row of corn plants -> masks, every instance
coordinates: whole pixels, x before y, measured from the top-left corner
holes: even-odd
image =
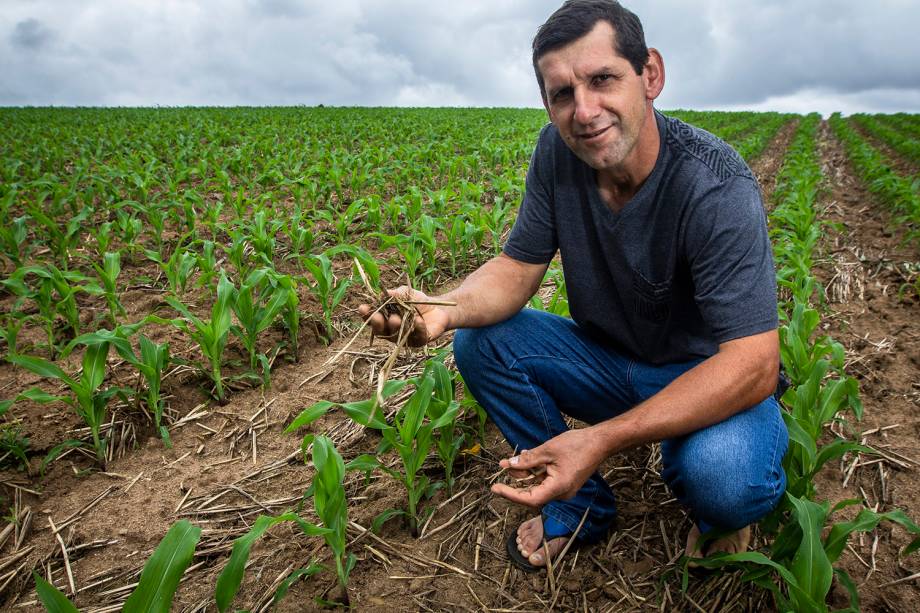
[[[247,534],[235,540],[231,554],[217,580],[214,590],[214,603],[221,613],[230,609],[244,577],[245,569],[252,547],[269,528],[280,523],[293,523],[305,537],[321,537],[327,546],[337,580],[342,589],[343,598],[329,604],[349,606],[347,587],[348,577],[357,559],[347,548],[348,513],[344,482],[347,471],[359,468],[366,471],[361,458],[346,465],[330,439],[324,436],[308,435],[303,444],[312,450],[310,460],[315,470],[313,481],[303,499],[312,498],[314,515],[320,520],[318,524],[302,518],[303,509],[291,510],[276,516],[260,516]],[[144,566],[139,582],[120,610],[125,612],[166,613],[172,610],[175,594],[183,575],[191,562],[202,530],[184,520],[173,525]],[[77,613],[77,609],[67,596],[37,573],[33,573],[37,595],[47,611],[57,613]],[[327,570],[318,559],[313,559],[305,566],[290,573],[276,590],[274,601],[279,602],[295,582]]]
[[[888,145],[899,154],[915,165],[916,169],[920,171],[920,136],[894,128],[883,121],[878,115],[858,114],[850,116],[849,120],[880,141]]]
[[[872,453],[871,449],[832,434],[828,426],[836,421],[846,425],[847,414],[858,420],[863,414],[856,381],[844,372],[844,348],[821,331],[821,287],[811,272],[814,254],[822,232],[822,222],[817,218],[816,201],[821,189],[822,176],[814,142],[820,117],[811,114],[802,121],[790,146],[772,198],[775,205],[770,218],[781,298],[781,355],[791,384],[782,397],[783,414],[790,436],[790,446],[783,463],[788,482],[786,494],[779,507],[761,522],[761,529],[773,538],[769,550],[714,556],[702,563],[709,567],[743,567],[745,578],[771,591],[779,611],[826,612],[828,596],[835,578],[845,588],[850,600],[848,611],[859,611],[858,588],[844,570],[836,565],[852,533],[872,530],[883,520],[899,524],[916,537],[901,554],[906,555],[920,547],[920,529],[903,511],[874,512],[861,500],[848,500],[833,504],[821,500],[814,479],[825,464],[850,452]],[[852,506],[861,507],[853,519],[836,521],[839,511]]]
[[[462,405],[456,398],[458,375],[451,373],[444,364],[443,354],[428,361],[421,375],[412,379],[387,382],[382,396],[386,399],[397,397],[406,385],[413,388],[399,406],[390,411],[377,404],[377,399],[343,404],[321,401],[307,408],[290,423],[285,431],[292,433],[307,426],[332,409],[339,409],[356,422],[381,434],[381,442],[376,453],[360,455],[346,463],[332,441],[326,436],[309,433],[302,440],[304,460],[315,469],[312,482],[303,499],[313,501],[312,514],[319,522],[306,520],[303,505],[274,516],[259,516],[247,533],[234,541],[231,554],[217,580],[214,595],[216,607],[221,612],[230,610],[244,577],[246,565],[254,545],[271,527],[281,523],[291,523],[306,537],[321,537],[325,542],[341,595],[338,600],[324,604],[348,605],[348,579],[356,561],[355,555],[348,551],[347,529],[349,524],[345,482],[348,471],[359,471],[367,476],[376,471],[400,484],[406,491],[406,508],[386,510],[374,520],[372,530],[379,530],[383,522],[402,515],[415,537],[422,522],[433,509],[422,509],[420,504],[444,486],[450,494],[454,485],[453,466],[469,434],[457,418]],[[181,521],[170,530],[145,567],[138,588],[125,604],[124,610],[168,611],[179,580],[191,559],[201,530]],[[64,595],[36,574],[36,588],[40,599],[49,611],[77,611]],[[305,566],[289,573],[275,594],[276,603],[284,597],[293,583],[326,570],[319,559],[313,559]],[[432,480],[422,466],[434,456],[444,473],[444,480]],[[381,459],[392,450],[400,459],[395,468]],[[468,400],[464,405],[479,420],[482,416],[482,409]],[[136,610],[133,606],[149,607]]]
[[[889,160],[857,134],[851,125],[837,113],[829,118],[829,123],[836,137],[841,140],[856,171],[872,192],[876,194],[893,210],[895,217],[894,222],[904,228],[905,240],[916,243],[920,240],[920,177],[903,177],[893,170]]]

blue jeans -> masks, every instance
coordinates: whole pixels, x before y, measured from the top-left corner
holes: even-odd
[[[590,337],[571,320],[527,308],[507,321],[489,327],[458,330],[453,343],[456,363],[471,392],[499,428],[511,446],[519,450],[532,449],[567,429],[562,414],[593,424],[623,413],[655,394],[702,360],[662,365],[650,365],[627,358]],[[786,487],[786,477],[781,465],[789,438],[776,400],[772,397],[719,423],[684,436],[662,441],[663,477],[677,499],[686,507],[703,533],[713,529],[735,530],[759,520],[776,506]],[[546,538],[573,534],[587,508],[591,507],[577,540],[589,543],[602,539],[616,515],[614,494],[600,475],[596,472],[572,499],[551,501],[542,510]]]

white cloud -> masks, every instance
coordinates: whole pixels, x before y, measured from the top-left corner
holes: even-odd
[[[469,0],[462,2],[411,0],[300,0],[165,0],[154,2],[134,0],[5,0],[0,6],[0,104],[115,105],[253,104],[422,105],[541,106],[530,63],[530,42],[538,26],[560,4],[555,0]],[[920,4],[903,0],[882,0],[873,4],[828,0],[809,2],[704,0],[694,3],[670,0],[642,3],[626,2],[643,19],[649,43],[663,52],[669,79],[658,105],[664,108],[746,108],[815,109],[916,111],[920,87],[920,45],[914,31],[920,20]]]

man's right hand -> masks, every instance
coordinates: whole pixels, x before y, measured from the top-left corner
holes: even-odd
[[[445,307],[436,305],[418,303],[436,300],[421,292],[406,286],[402,286],[392,290],[386,290],[389,296],[416,303],[411,305],[417,312],[407,341],[408,345],[416,347],[424,345],[436,339],[447,330],[449,317]],[[375,312],[376,307],[368,304],[361,304],[358,308],[359,313],[369,324],[375,335],[384,338],[395,341],[402,324],[402,317],[397,314],[391,314],[387,316],[381,311]]]

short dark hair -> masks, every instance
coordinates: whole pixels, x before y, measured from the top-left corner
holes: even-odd
[[[599,21],[607,21],[615,31],[613,45],[616,53],[629,61],[637,75],[642,73],[649,56],[642,25],[638,17],[615,0],[567,0],[560,8],[555,11],[539,29],[533,41],[533,65],[542,96],[545,98],[545,84],[538,66],[539,59],[547,53],[565,46],[589,33]]]

